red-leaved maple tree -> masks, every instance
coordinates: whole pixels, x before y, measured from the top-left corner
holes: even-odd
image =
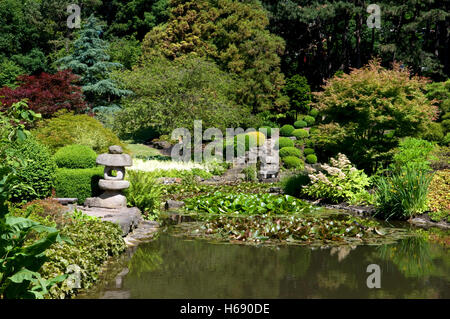
[[[18,77],[19,86],[14,89],[7,87],[0,88],[0,110],[4,110],[9,107],[14,103],[27,98],[29,108],[45,117],[51,117],[53,113],[63,109],[70,111],[80,111],[85,110],[88,106],[84,99],[81,88],[76,85],[79,77],[75,75],[69,70],[62,70],[54,74],[42,73],[37,76],[22,75]]]

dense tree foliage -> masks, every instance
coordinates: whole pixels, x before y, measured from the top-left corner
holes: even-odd
[[[374,56],[379,55],[385,64],[395,61],[403,61],[413,72],[439,79],[446,78],[450,72],[449,55],[450,57],[448,29],[450,25],[450,1],[431,0],[427,1],[402,1],[382,0],[376,2],[381,8],[381,29],[369,29],[366,23],[369,14],[366,10],[371,1],[355,0],[348,1],[336,0],[263,0],[264,5],[270,12],[270,30],[281,36],[286,42],[286,54],[283,60],[282,69],[288,77],[298,73],[306,75],[314,88],[318,88],[323,81],[339,70],[348,72],[351,67],[359,68]]]
[[[99,11],[99,13],[103,13],[105,19],[110,26],[108,30],[108,34],[120,37],[129,35],[133,35],[137,39],[142,40],[146,33],[159,24],[166,22],[169,16],[169,0],[114,0],[112,1],[105,1]]]
[[[123,110],[118,113],[115,118],[115,127],[123,136],[136,136],[141,132],[152,128],[164,134],[170,134],[174,128],[182,127],[192,129],[194,120],[202,120],[205,128],[216,127],[224,130],[228,127],[237,127],[245,121],[249,120],[250,110],[237,105],[235,93],[241,83],[219,69],[216,65],[201,58],[190,55],[184,59],[172,61],[165,58],[156,58],[147,62],[142,66],[131,71],[122,72],[118,74],[120,81],[126,89],[132,90],[134,94],[123,101]]]
[[[310,109],[309,105],[311,101],[311,90],[306,78],[297,74],[287,80],[284,89],[285,94],[289,97],[290,101],[290,111],[295,114],[295,119],[297,119],[298,113],[307,113]]]
[[[384,69],[376,59],[364,67],[353,71],[349,74],[336,76],[327,81],[322,92],[315,93],[317,100],[315,106],[321,111],[325,118],[316,137],[317,145],[322,147],[322,151],[333,153],[339,150],[344,151],[357,166],[372,172],[392,157],[392,149],[397,146],[399,139],[406,136],[412,136],[422,133],[438,116],[437,106],[428,100],[423,91],[427,81],[418,77],[410,77],[409,71],[395,64],[392,70]]]
[[[280,55],[284,49],[284,43],[282,39],[271,34],[267,29],[269,22],[265,11],[257,1],[248,1],[242,2],[233,0],[213,1],[202,0],[198,1],[173,0],[171,15],[167,23],[156,27],[146,35],[143,44],[144,58],[162,54],[170,59],[179,58],[188,53],[193,52],[200,56],[211,58],[224,70],[239,75],[244,81],[241,91],[241,103],[252,107],[254,113],[276,107],[285,107],[288,103],[279,95],[285,80],[280,70]]]
[[[23,99],[27,99],[29,108],[45,117],[49,117],[59,110],[63,109],[77,111],[84,111],[87,107],[80,87],[76,85],[79,78],[67,70],[51,74],[43,73],[38,76],[33,76],[23,75],[18,77],[18,87],[13,89],[9,87],[3,87],[0,91],[0,110],[10,107],[13,104]]]
[[[98,25],[95,17],[91,16],[81,31],[79,38],[74,43],[74,52],[70,55],[65,57],[60,60],[63,68],[70,69],[81,78],[82,89],[88,101],[94,106],[105,106],[109,105],[115,100],[130,93],[130,92],[117,88],[114,82],[108,77],[113,68],[122,67],[119,63],[110,62],[110,57],[106,54],[107,44],[100,37],[102,30]]]

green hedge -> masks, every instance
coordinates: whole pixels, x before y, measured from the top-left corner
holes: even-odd
[[[297,129],[306,127],[308,125],[306,121],[300,120],[298,122],[297,120],[294,124],[294,127],[297,128]]]
[[[30,137],[24,141],[12,143],[5,151],[7,156],[19,159],[23,164],[17,171],[16,178],[13,182],[13,187],[10,194],[12,202],[27,202],[36,199],[45,198],[51,196],[52,189],[54,185],[54,178],[57,167],[48,149],[34,138]]]
[[[315,118],[311,116],[308,115],[304,117],[303,120],[304,121],[306,122],[308,126],[310,126],[314,124],[315,122]]]
[[[302,169],[304,168],[304,164],[302,160],[300,158],[293,156],[287,156],[282,159],[283,162],[285,167],[288,168]]]
[[[305,148],[304,151],[304,155],[306,156],[312,154],[316,153],[315,152],[314,149],[310,148]]]
[[[286,147],[293,147],[294,145],[294,141],[287,137],[280,137],[276,143],[275,147],[277,144],[279,149]]]
[[[98,196],[101,192],[98,185],[98,181],[103,177],[103,167],[98,167],[83,169],[73,169],[61,168],[56,171],[55,189],[57,197],[61,197],[78,198],[78,204],[83,204],[86,198],[94,196]]]
[[[309,154],[311,155],[307,155],[306,158],[306,162],[310,164],[313,164],[317,163],[317,156],[313,154]]]
[[[289,156],[301,157],[301,151],[298,149],[294,147],[285,147],[281,149],[280,148],[279,155],[282,158]]]
[[[313,109],[310,110],[309,115],[315,118],[316,118],[319,113],[319,110],[313,108]]]
[[[292,132],[292,135],[298,139],[302,139],[308,137],[309,135],[308,131],[307,131],[304,129],[297,129]]]
[[[283,125],[280,129],[280,135],[285,137],[292,136],[292,132],[296,129],[291,125],[287,124],[285,125]]]
[[[54,157],[55,161],[59,168],[70,168],[74,169],[91,168],[96,166],[96,162],[97,154],[89,146],[74,144],[60,148],[55,154]]]

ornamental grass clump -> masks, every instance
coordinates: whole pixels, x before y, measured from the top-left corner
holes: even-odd
[[[399,219],[406,219],[422,213],[428,209],[427,202],[427,198],[429,186],[432,179],[432,175],[424,170],[416,170],[410,167],[405,168],[397,171],[393,171],[390,175],[380,177],[376,181],[376,190],[375,194],[376,200],[376,216],[383,218],[388,220],[392,218]]]
[[[370,196],[366,189],[370,184],[368,176],[361,170],[356,169],[344,154],[339,153],[337,158],[331,158],[329,164],[325,164],[319,165],[317,169],[312,167],[307,167],[308,175],[311,181],[308,185],[302,186],[301,193],[315,199],[323,199],[334,203],[347,202],[352,204],[368,202],[371,202]]]

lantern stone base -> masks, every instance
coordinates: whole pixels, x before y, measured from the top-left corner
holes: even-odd
[[[87,207],[91,207],[108,208],[112,209],[117,208],[127,208],[127,201],[125,196],[116,191],[106,191],[98,197],[86,198],[84,205]]]

